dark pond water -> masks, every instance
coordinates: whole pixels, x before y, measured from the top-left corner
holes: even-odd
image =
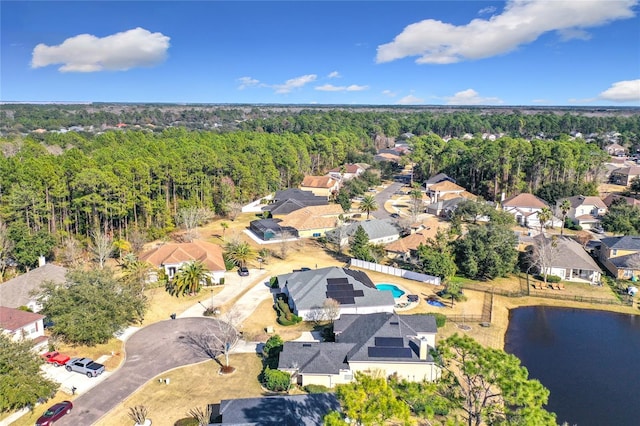
[[[571,425],[586,426],[635,426],[640,425],[640,316],[597,311],[536,306],[519,308],[511,311],[509,327],[506,335],[505,350],[517,356],[528,369],[530,377],[540,380],[551,392],[547,409],[556,413],[559,424],[566,421]]]

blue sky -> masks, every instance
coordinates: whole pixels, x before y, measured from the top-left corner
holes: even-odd
[[[0,101],[59,101],[320,104],[513,105],[595,105],[640,106],[640,0],[616,0],[406,1],[109,1],[4,1],[0,2]]]

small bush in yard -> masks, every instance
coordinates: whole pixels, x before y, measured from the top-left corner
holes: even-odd
[[[196,419],[192,417],[186,417],[188,418],[184,418],[180,419],[174,423],[174,426],[199,426],[199,421]]]
[[[558,283],[561,281],[561,277],[554,275],[548,275],[547,278],[547,282],[550,283]]]
[[[271,369],[267,367],[264,371],[263,375],[264,381],[264,386],[268,389],[272,391],[279,392],[286,391],[289,389],[291,382],[291,378],[290,374],[276,369]]]
[[[436,323],[437,328],[441,328],[445,326],[446,322],[446,316],[443,314],[437,313],[433,313],[435,314],[431,314],[435,317]]]
[[[315,385],[311,384],[304,387],[304,390],[310,394],[319,393],[325,393],[330,391],[331,390],[327,387],[322,385]]]

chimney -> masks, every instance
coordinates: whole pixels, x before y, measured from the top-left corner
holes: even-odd
[[[428,356],[428,348],[427,339],[423,337],[419,339],[419,359],[422,360],[427,360]]]
[[[45,256],[41,255],[40,255],[38,259],[38,266],[41,267],[45,265],[46,264],[46,260]]]

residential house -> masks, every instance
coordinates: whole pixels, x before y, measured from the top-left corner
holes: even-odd
[[[326,176],[305,176],[299,188],[304,191],[311,191],[314,195],[328,199],[334,194],[337,193],[340,187],[340,181],[330,176],[324,175]]]
[[[385,378],[395,374],[398,378],[416,382],[438,380],[441,372],[429,351],[435,348],[436,326],[434,317],[430,315],[399,315],[392,313],[375,313],[366,315],[344,315],[334,322],[335,342],[285,342],[279,360],[278,369],[291,373],[298,384],[302,386],[313,384],[331,387],[352,381],[356,372],[371,373],[380,371]]]
[[[12,279],[0,284],[0,305],[12,308],[26,307],[35,312],[39,312],[42,307],[38,301],[38,293],[42,285],[47,282],[52,282],[58,284],[64,283],[67,271],[64,267],[46,263]]]
[[[630,280],[634,277],[640,277],[640,236],[619,236],[617,237],[610,237],[602,238],[600,248],[598,252],[599,260],[614,277],[618,279],[626,279]]]
[[[424,186],[425,186],[425,190],[428,190],[432,185],[443,182],[444,181],[448,181],[454,183],[456,183],[455,179],[454,179],[450,177],[444,173],[439,173],[435,175],[426,180]]]
[[[632,180],[640,175],[640,166],[631,166],[629,167],[618,168],[612,171],[609,178],[611,183],[619,185],[628,186],[630,185]]]
[[[547,237],[539,234],[533,238],[533,244],[529,248],[530,254],[534,260],[539,258],[546,259],[541,263],[544,265],[538,265],[537,272],[541,274],[545,272],[549,275],[554,275],[560,277],[563,281],[582,282],[586,282],[592,284],[596,284],[600,282],[602,271],[594,260],[576,240],[566,236],[557,236]]]
[[[564,200],[568,200],[571,206],[570,210],[567,213],[567,217],[584,229],[592,229],[598,226],[600,222],[600,217],[607,213],[607,207],[603,201],[599,197],[593,196],[586,196],[579,195],[558,200],[556,204],[556,214],[561,217],[562,213],[560,207]]]
[[[374,160],[378,162],[388,162],[399,163],[400,161],[400,155],[386,152],[381,152],[383,153],[379,153],[374,156]]]
[[[188,263],[196,261],[200,261],[208,271],[208,279],[213,283],[220,283],[224,275],[226,270],[221,247],[215,244],[199,240],[195,240],[187,243],[167,243],[146,252],[140,256],[140,260],[148,262],[156,268],[162,268],[169,279],[172,279],[182,266]],[[152,275],[149,280],[153,281],[158,279],[157,275]]]
[[[358,314],[382,312],[393,312],[395,302],[391,292],[378,290],[365,272],[336,267],[328,267],[303,271],[296,271],[292,273],[277,276],[277,282],[281,292],[287,295],[290,308],[297,315],[306,320],[311,320],[327,299],[336,299],[340,304],[340,315],[347,314]]]
[[[464,188],[460,186],[455,183],[448,180],[444,180],[434,184],[429,185],[426,191],[430,203],[436,203],[439,201],[444,201],[450,199],[464,197],[463,193],[469,194]]]
[[[255,235],[263,241],[278,240],[296,238],[298,237],[298,232],[294,227],[281,225],[282,219],[261,219],[259,220],[255,220],[250,222],[249,230]]]
[[[314,394],[272,396],[249,398],[222,400],[219,405],[219,411],[213,415],[214,421],[211,425],[246,426],[254,425],[267,426],[315,426],[323,424],[323,419],[330,411],[341,411],[341,406],[334,393],[316,393]]]
[[[331,169],[328,173],[331,177],[341,182],[349,181],[360,176],[367,169],[359,164],[345,164],[345,165]]]
[[[607,208],[610,208],[613,203],[617,200],[633,207],[640,208],[640,200],[632,197],[627,197],[617,194],[611,193],[604,198],[603,201]]]
[[[614,156],[623,156],[626,154],[627,150],[625,147],[617,143],[613,143],[604,147],[604,149],[609,155]]]
[[[292,212],[285,216],[279,224],[282,227],[287,227],[294,228],[300,238],[313,237],[315,238],[324,236],[328,231],[336,228],[340,222],[339,216],[345,213],[340,204],[329,204],[321,206],[310,206]]]
[[[273,216],[285,215],[302,208],[310,206],[323,205],[328,205],[328,199],[324,196],[316,196],[312,191],[304,191],[296,188],[292,188],[281,191],[277,191],[270,203],[262,208],[263,211],[268,212]]]
[[[48,339],[44,333],[44,321],[45,316],[40,314],[2,306],[0,306],[0,331],[4,334],[8,336],[14,341],[19,341],[23,339],[27,339],[32,340],[37,348],[46,346]]]
[[[522,193],[507,199],[502,202],[502,208],[504,211],[514,215],[517,224],[521,226],[532,228],[540,228],[540,223],[537,214],[545,207],[549,208],[549,205],[541,199],[530,193]],[[560,227],[563,225],[561,219],[553,217],[549,224],[555,227]]]
[[[411,234],[384,246],[388,257],[392,259],[398,259],[407,262],[411,261],[415,257],[415,253],[420,245],[421,244],[427,244],[429,239],[435,239],[437,233],[438,227],[427,227],[420,231]]]
[[[350,238],[355,233],[359,226],[363,228],[368,237],[371,244],[387,244],[400,238],[400,231],[399,227],[395,221],[387,219],[369,219],[371,220],[360,221],[348,223],[326,233],[327,237],[331,240],[343,246],[348,244]]]
[[[463,191],[462,193],[454,193],[441,195],[438,201],[433,203],[429,203],[426,208],[426,212],[440,217],[449,218],[457,208],[459,204],[467,200],[476,201],[478,197],[475,195],[467,191]]]

